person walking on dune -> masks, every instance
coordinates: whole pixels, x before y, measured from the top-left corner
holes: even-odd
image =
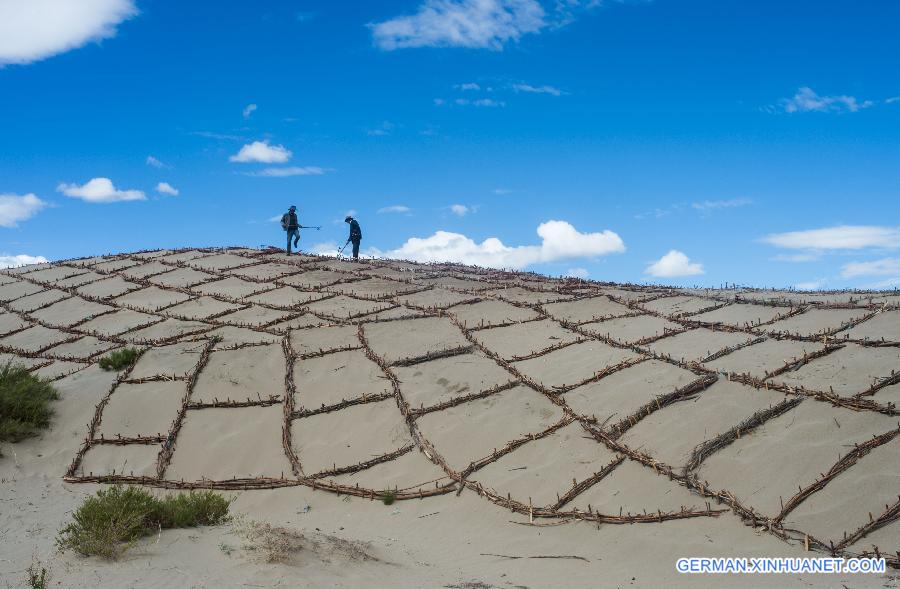
[[[300,239],[299,224],[296,212],[296,206],[291,205],[287,213],[282,216],[281,221],[282,228],[287,232],[287,242],[286,251],[287,255],[291,255],[292,245],[292,237],[293,239],[293,247],[297,248]]]
[[[344,221],[350,225],[350,232],[347,243],[353,243],[352,254],[354,260],[358,260],[359,254],[359,250],[362,237],[361,229],[359,224],[352,216],[348,215]]]

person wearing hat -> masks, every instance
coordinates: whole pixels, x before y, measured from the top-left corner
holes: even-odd
[[[344,221],[350,225],[350,232],[347,243],[353,243],[352,255],[355,260],[358,260],[360,243],[362,238],[361,228],[359,224],[352,216],[348,215]]]
[[[282,227],[287,233],[287,244],[286,251],[287,255],[291,255],[291,243],[293,237],[293,247],[297,248],[300,239],[299,224],[296,212],[296,206],[291,205],[287,213],[282,216],[281,223]]]

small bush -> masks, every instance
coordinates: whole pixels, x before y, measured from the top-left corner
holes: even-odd
[[[392,490],[386,490],[382,492],[381,497],[384,505],[391,505],[395,502],[396,498],[396,492]]]
[[[109,559],[115,559],[127,550],[139,538],[152,534],[159,529],[191,527],[220,524],[227,519],[229,500],[211,491],[195,492],[158,499],[142,488],[117,485],[108,489],[98,491],[96,497],[88,497],[73,515],[73,522],[60,531],[57,541],[61,549],[69,549],[86,556],[96,555]]]
[[[128,367],[135,363],[142,352],[136,348],[127,347],[112,352],[106,356],[100,359],[99,364],[102,369],[108,371],[117,371]]]
[[[203,525],[216,525],[225,521],[228,517],[229,501],[217,493],[208,490],[168,496],[159,501],[159,508],[154,517],[163,528],[176,528],[195,527]]]
[[[26,571],[26,578],[27,586],[32,589],[49,589],[51,577],[49,570],[44,566],[40,562],[36,556],[33,556],[32,563]]]
[[[70,548],[83,556],[97,555],[110,559],[116,558],[140,537],[152,532],[150,518],[155,508],[156,500],[144,490],[136,488],[126,488],[117,486],[98,492],[96,497],[88,497],[73,515],[73,522],[61,530],[58,541],[61,548]]]
[[[48,427],[53,411],[49,402],[58,398],[58,394],[50,383],[31,375],[24,366],[7,363],[0,370],[0,441],[16,442],[37,434],[38,430]]]

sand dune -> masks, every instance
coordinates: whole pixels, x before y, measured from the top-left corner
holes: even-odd
[[[676,535],[696,552],[709,530],[743,552],[800,556],[806,547],[819,554],[881,554],[900,568],[900,467],[897,458],[900,375],[900,295],[874,292],[809,294],[779,291],[678,289],[607,284],[464,267],[381,260],[358,263],[313,256],[236,248],[228,250],[152,251],[29,266],[0,272],[0,354],[54,380],[62,395],[53,429],[41,439],[20,444],[16,467],[0,458],[4,478],[61,477],[67,489],[122,482],[172,489],[210,488],[278,497],[285,510],[324,492],[345,497],[415,499],[423,512],[467,506],[459,518],[501,522],[554,523],[550,553],[597,526],[632,523],[633,538],[663,545]],[[119,374],[100,372],[96,361],[111,350],[131,345],[145,349],[135,366]],[[398,524],[396,533],[427,537],[432,520],[415,519]],[[501,538],[522,543],[523,526],[501,523],[485,547]],[[553,581],[557,566],[549,563],[535,586],[579,584]],[[378,504],[357,501],[347,512],[364,519]],[[672,574],[673,559],[655,568],[658,581]],[[255,498],[239,500],[252,514]],[[466,535],[461,523],[451,533]]]

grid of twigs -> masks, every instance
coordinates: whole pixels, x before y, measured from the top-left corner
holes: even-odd
[[[375,499],[390,493],[401,500],[470,489],[499,506],[530,517],[609,523],[644,523],[720,514],[711,503],[726,507],[749,525],[814,550],[850,555],[849,546],[900,517],[900,504],[890,505],[835,545],[783,526],[785,516],[877,447],[895,440],[900,428],[876,436],[847,453],[819,479],[798,490],[775,516],[760,515],[727,490],[715,490],[697,474],[705,458],[808,399],[856,410],[898,415],[893,404],[876,401],[879,389],[900,382],[900,370],[877,377],[870,388],[849,397],[778,383],[777,376],[824,357],[849,341],[865,347],[900,346],[900,337],[858,340],[845,335],[853,328],[899,307],[874,293],[833,293],[832,299],[778,291],[731,290],[683,291],[668,288],[555,279],[529,274],[441,264],[377,261],[355,264],[317,256],[285,257],[272,250],[202,249],[121,254],[6,271],[0,286],[0,308],[24,323],[0,334],[0,352],[29,360],[34,372],[60,367],[51,377],[58,380],[95,365],[106,350],[85,355],[61,354],[53,349],[91,336],[112,348],[135,344],[151,348],[192,339],[203,345],[199,360],[186,377],[160,375],[139,380],[184,380],[185,396],[168,433],[109,438],[97,434],[104,408],[121,383],[135,384],[128,369],[119,375],[97,405],[85,439],[65,475],[71,482],[121,482],[169,488],[249,489],[302,486]],[[785,394],[784,401],[752,415],[729,430],[696,447],[686,467],[672,467],[620,442],[621,435],[648,415],[702,394],[718,377],[705,363],[772,338],[825,343],[824,350],[791,359],[762,377],[729,373],[728,380]],[[186,413],[212,407],[232,409],[279,404],[284,407],[283,447],[293,471],[288,476],[189,481],[168,480],[165,476]],[[457,472],[417,427],[417,418],[500,393],[522,384],[561,408],[565,417],[547,429],[514,439]],[[530,499],[502,496],[475,479],[484,466],[574,423],[617,456],[597,473],[573,484],[550,506],[534,506]],[[406,423],[413,443],[362,462],[306,475],[291,440],[292,422],[315,415],[393,398]],[[599,423],[595,417],[576,413],[561,395],[652,358],[696,373],[696,381],[654,399],[613,424]],[[633,461],[707,499],[706,509],[619,515],[564,509],[574,498],[610,476],[626,460]],[[193,386],[213,349],[239,349],[244,346],[280,344],[285,358],[284,389],[280,395],[199,403],[191,400]],[[476,351],[509,372],[509,381],[428,407],[410,408],[394,367],[415,365]],[[296,362],[348,350],[362,350],[391,383],[391,393],[364,394],[329,406],[303,407],[303,391],[296,388],[293,377]],[[367,342],[366,324],[407,320],[422,316],[447,317],[460,331],[469,344],[388,362]],[[637,353],[639,358],[597,368],[591,378],[567,387],[547,387],[521,373],[512,362],[538,358],[588,340]],[[442,469],[447,477],[405,489],[380,490],[337,484],[329,479],[389,462],[416,450]],[[479,342],[478,331],[526,324],[547,319],[575,333],[575,339],[509,358]],[[92,446],[140,444],[160,446],[156,477],[80,471],[81,461]],[[711,352],[697,362],[654,353],[647,345],[699,328],[747,335],[747,342]],[[298,355],[291,345],[291,330],[315,329],[325,325],[357,325],[357,343]],[[591,322],[651,315],[676,324],[680,327],[625,342],[584,328]],[[773,331],[770,325],[817,309],[859,310],[853,319],[806,334]],[[543,305],[560,301],[588,304],[599,296],[626,307],[626,312],[573,321],[551,315]],[[691,317],[736,304],[778,308],[771,320],[736,324],[703,322]],[[456,318],[460,310],[493,299],[533,314],[532,318],[496,320],[474,324]],[[40,312],[70,299],[101,305],[97,313],[74,321],[57,321]],[[89,327],[91,322],[124,310],[143,315],[123,333]],[[461,296],[459,302],[432,306],[413,305],[406,297],[439,289]],[[60,334],[57,339],[24,347],[9,342],[36,325]],[[678,296],[689,296],[697,302],[687,310],[661,314],[646,305]],[[309,301],[279,305],[263,295],[288,287]],[[180,310],[202,298],[221,304],[223,310],[203,316]],[[222,342],[216,337],[228,328],[244,329],[249,341]],[[91,294],[96,284],[111,279],[124,282],[109,295]],[[182,323],[177,329],[154,336],[142,333],[173,319]],[[195,282],[166,276],[184,269],[208,273]],[[893,566],[900,566],[900,558],[873,548]],[[40,300],[41,291],[56,290],[60,295]],[[247,312],[258,312],[259,319],[237,319]],[[217,289],[215,282],[230,279],[229,288]],[[149,302],[140,302],[141,292],[154,295]],[[25,284],[17,296],[3,295]],[[237,285],[242,295],[226,294]]]

